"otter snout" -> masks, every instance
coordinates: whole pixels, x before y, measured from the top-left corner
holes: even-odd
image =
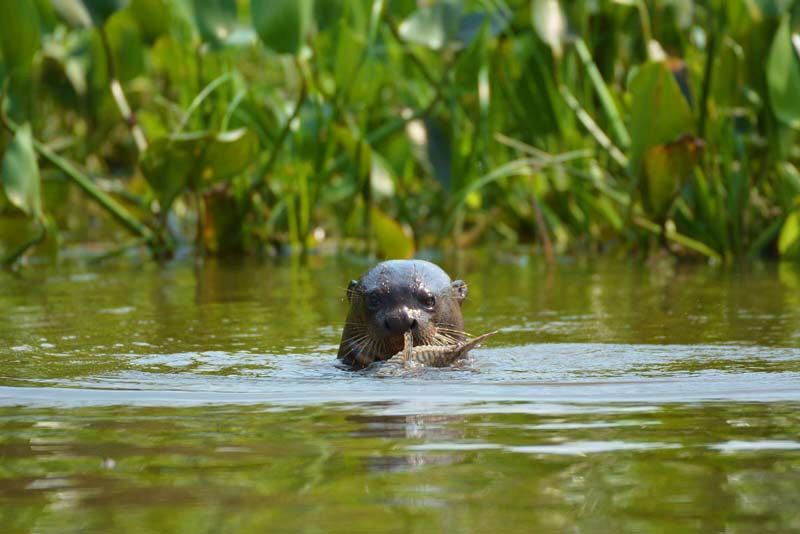
[[[415,329],[418,325],[417,315],[415,311],[404,306],[388,312],[384,315],[382,327],[389,336],[401,335],[410,330]]]

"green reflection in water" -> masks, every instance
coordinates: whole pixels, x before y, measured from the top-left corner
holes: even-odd
[[[800,442],[796,441],[800,425],[796,404],[739,404],[735,405],[667,406],[646,411],[567,415],[491,414],[464,416],[372,416],[369,407],[357,411],[327,407],[275,412],[263,407],[194,408],[6,409],[0,410],[0,506],[5,532],[168,531],[188,532],[329,530],[342,532],[479,531],[547,529],[587,531],[789,531],[800,528]]]
[[[575,261],[551,273],[539,264],[474,256],[447,262],[447,270],[470,283],[465,312],[468,331],[502,330],[502,336],[477,353],[470,370],[383,381],[336,367],[334,357],[346,309],[345,288],[366,266],[311,258],[309,265],[207,264],[29,271],[0,277],[0,472],[0,523],[2,532],[532,532],[784,532],[800,530],[800,271],[796,265],[758,265],[737,271],[690,267],[653,271],[625,263]],[[153,392],[146,407],[136,394]]]

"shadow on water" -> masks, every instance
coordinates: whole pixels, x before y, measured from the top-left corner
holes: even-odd
[[[800,530],[800,271],[793,265],[758,265],[737,271],[691,266],[652,272],[630,264],[579,261],[563,264],[555,273],[517,258],[494,262],[476,255],[445,267],[470,283],[465,315],[469,332],[502,330],[461,369],[434,369],[408,376],[381,378],[337,366],[334,358],[346,309],[344,289],[365,267],[310,257],[308,265],[203,264],[23,272],[18,278],[0,273],[0,307],[7,312],[0,326],[0,522],[3,532],[259,532],[264,531],[395,532],[530,530],[590,532],[738,531],[783,532]]]

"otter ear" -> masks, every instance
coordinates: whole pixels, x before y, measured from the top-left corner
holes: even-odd
[[[352,298],[356,287],[359,281],[355,280],[351,280],[348,286],[347,291],[347,295],[348,301],[352,301]]]
[[[451,287],[453,288],[454,294],[459,303],[460,303],[466,298],[467,294],[467,286],[465,282],[461,280],[456,280],[452,282]]]

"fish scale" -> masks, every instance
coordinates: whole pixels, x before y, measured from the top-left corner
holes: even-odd
[[[424,366],[429,367],[445,367],[450,365],[467,354],[469,350],[478,346],[487,338],[498,333],[495,330],[477,337],[469,341],[440,346],[434,345],[425,345],[413,346],[413,334],[409,331],[404,334],[404,349],[393,356],[385,363],[398,363],[406,367]]]

